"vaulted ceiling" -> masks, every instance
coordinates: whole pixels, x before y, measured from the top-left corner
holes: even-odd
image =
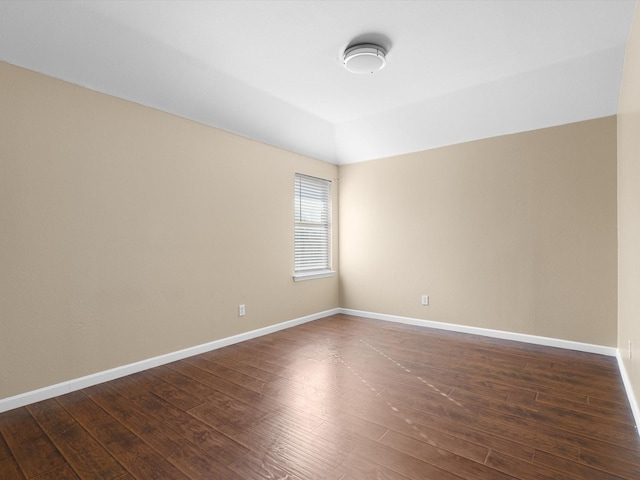
[[[0,60],[293,151],[340,165],[484,138],[616,114],[625,50],[636,0],[356,1],[13,1],[0,1]],[[351,43],[374,41],[388,49],[387,66],[374,74],[356,75],[342,67],[342,53]]]

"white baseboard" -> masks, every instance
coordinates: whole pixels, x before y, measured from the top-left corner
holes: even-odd
[[[625,389],[629,402],[634,418],[636,426],[636,430],[640,435],[640,431],[638,431],[638,425],[640,425],[640,409],[627,371],[621,355],[619,349],[616,356],[617,357],[618,365]]]
[[[75,391],[142,371],[189,357],[262,336],[339,313],[340,309],[336,308],[247,332],[159,356],[89,375],[56,384],[10,397],[0,399],[0,413],[44,400]]]
[[[341,308],[340,312],[345,314],[392,322],[438,329],[484,336],[520,342],[566,349],[610,356],[617,356],[617,348],[558,339],[482,328],[455,324],[446,323],[400,316],[370,312]]]
[[[341,308],[336,308],[251,331],[162,355],[130,364],[63,382],[0,400],[0,413],[51,398],[85,388],[189,357],[255,338],[340,313],[374,319],[491,337],[522,342],[568,349],[617,357],[620,370],[637,426],[640,425],[640,410],[623,362],[616,348],[508,332],[432,321],[406,317]]]

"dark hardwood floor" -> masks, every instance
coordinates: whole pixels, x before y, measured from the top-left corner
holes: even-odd
[[[0,479],[367,479],[640,479],[640,443],[614,358],[338,315],[0,414]]]

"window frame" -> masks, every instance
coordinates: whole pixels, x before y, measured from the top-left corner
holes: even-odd
[[[293,277],[294,281],[298,281],[329,277],[335,275],[332,265],[332,181],[322,178],[295,172],[294,189],[294,273]],[[319,232],[322,236],[314,245],[313,240],[308,240],[306,245],[316,252],[303,258],[298,255],[304,246],[300,239],[305,237],[319,237]],[[301,263],[314,263],[314,256],[322,259],[322,265],[305,268],[301,268]],[[309,221],[309,217],[319,217],[318,220]],[[303,190],[307,191],[307,196],[303,195]],[[326,249],[326,256],[321,252]]]

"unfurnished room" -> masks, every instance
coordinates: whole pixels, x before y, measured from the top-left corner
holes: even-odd
[[[212,1],[0,1],[0,480],[109,479],[449,480],[640,479],[640,12],[636,0]]]

